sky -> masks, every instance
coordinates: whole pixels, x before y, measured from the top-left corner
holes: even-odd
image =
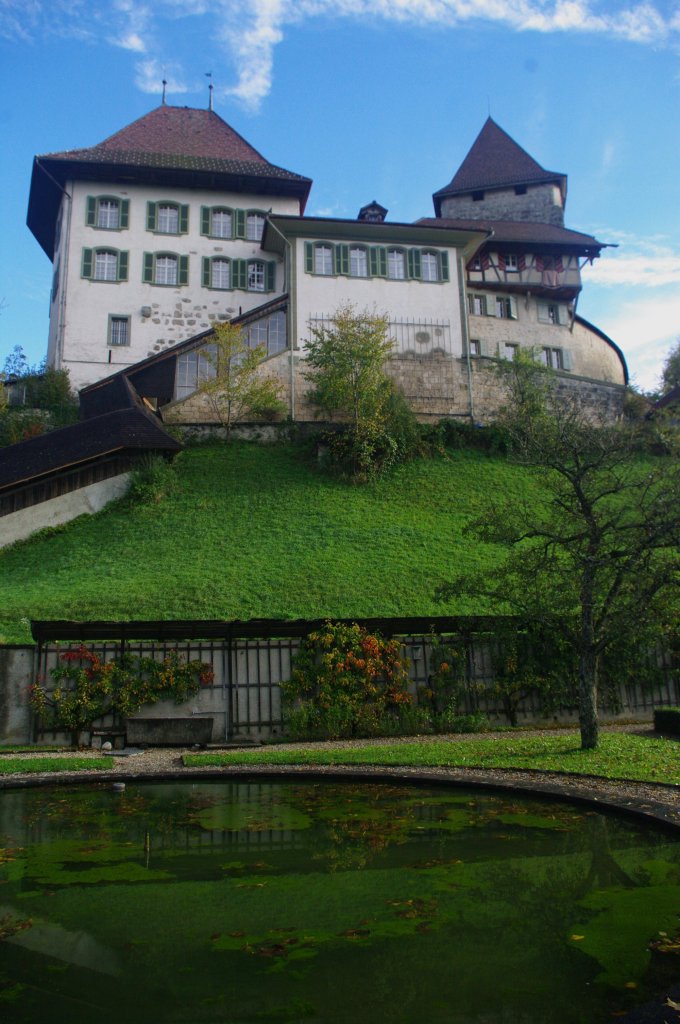
[[[0,217],[0,368],[13,346],[21,344],[31,364],[41,362],[46,352],[51,264],[25,225],[33,155],[94,145],[160,104],[163,77],[169,105],[207,107],[209,81],[213,82],[215,110],[271,162],[314,179],[307,214],[354,218],[374,198],[389,210],[388,219],[406,222],[433,215],[432,194],[450,181],[489,115],[545,168],[569,175],[565,225],[612,245],[584,274],[578,312],[610,336],[626,354],[633,384],[647,391],[656,387],[664,360],[680,332],[680,0],[189,0],[0,0]]]

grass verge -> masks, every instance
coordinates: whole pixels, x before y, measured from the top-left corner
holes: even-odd
[[[112,767],[110,758],[62,757],[0,757],[0,775],[45,773],[70,772],[75,772],[83,770],[99,770],[108,769]]]
[[[270,748],[255,751],[186,755],[184,759],[185,766],[221,766],[259,764],[357,765],[427,767],[474,767],[494,769],[528,769],[625,780],[680,785],[680,749],[676,740],[642,737],[626,733],[602,734],[597,751],[580,750],[578,732],[569,732],[556,736],[512,737],[505,734],[489,738],[458,738],[454,741],[439,740],[338,748],[324,746],[282,750]]]

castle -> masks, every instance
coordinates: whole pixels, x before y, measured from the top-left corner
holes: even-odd
[[[311,328],[327,323],[341,303],[386,312],[395,348],[388,367],[421,419],[452,416],[483,423],[491,420],[500,400],[491,366],[527,345],[556,371],[564,388],[577,390],[614,415],[619,408],[627,374],[624,357],[612,340],[577,314],[582,265],[600,256],[604,243],[563,226],[568,181],[563,173],[545,170],[489,117],[451,182],[433,194],[434,215],[410,224],[391,222],[377,201],[364,206],[355,220],[304,216],[312,181],[269,162],[213,111],[161,105],[96,146],[35,157],[27,224],[54,266],[47,364],[67,369],[86,409],[110,408],[113,385],[121,375],[168,422],[192,423],[209,421],[211,412],[196,389],[205,370],[200,354],[216,321],[231,320],[241,325],[250,345],[263,345],[267,355],[260,371],[276,378],[294,421],[314,418],[306,397],[304,355]]]

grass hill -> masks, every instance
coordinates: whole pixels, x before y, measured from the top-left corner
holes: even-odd
[[[501,458],[468,449],[404,464],[382,480],[363,488],[324,477],[301,448],[286,444],[268,447],[237,442],[190,447],[175,460],[179,488],[157,504],[133,505],[124,500],[91,517],[83,517],[64,527],[44,532],[0,552],[0,643],[30,642],[29,619],[170,619],[174,618],[333,617],[474,613],[488,611],[463,600],[442,605],[434,601],[435,587],[455,574],[493,565],[500,552],[463,535],[465,523],[481,513],[491,496],[526,498],[540,486],[536,477]]]

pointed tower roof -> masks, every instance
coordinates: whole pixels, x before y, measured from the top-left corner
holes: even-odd
[[[272,164],[216,113],[210,110],[161,105],[92,147],[37,156],[34,161],[27,220],[29,227],[49,257],[53,258],[56,217],[65,183],[70,180],[156,184],[177,187],[244,192],[259,195],[289,196],[297,199],[303,212],[312,183],[310,179]]]
[[[441,216],[441,198],[469,192],[524,185],[553,182],[559,185],[564,199],[566,195],[566,174],[546,170],[489,117],[485,123],[463,162],[449,184],[433,194],[436,215]]]

